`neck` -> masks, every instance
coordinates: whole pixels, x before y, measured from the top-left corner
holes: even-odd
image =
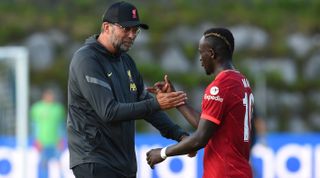
[[[226,61],[217,66],[215,70],[215,74],[217,74],[224,70],[235,70],[235,69],[231,61],[232,60],[227,60],[229,61]]]

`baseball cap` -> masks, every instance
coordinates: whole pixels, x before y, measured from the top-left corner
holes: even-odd
[[[103,22],[115,23],[119,24],[124,27],[131,27],[138,26],[144,29],[148,29],[150,27],[149,26],[145,24],[140,22],[137,8],[133,5],[129,3],[123,1],[112,4],[108,9],[107,9],[103,16]]]

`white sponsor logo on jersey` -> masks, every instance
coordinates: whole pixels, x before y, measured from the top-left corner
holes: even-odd
[[[222,98],[219,96],[214,96],[205,94],[204,97],[205,100],[212,100],[216,101],[223,102],[223,98]]]

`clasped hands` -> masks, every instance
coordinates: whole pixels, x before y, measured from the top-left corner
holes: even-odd
[[[159,104],[161,109],[164,110],[174,108],[182,105],[186,103],[187,97],[186,93],[182,91],[175,91],[174,87],[173,86],[169,80],[167,75],[165,75],[164,80],[156,83],[152,87],[148,87],[147,90],[151,93],[155,94],[156,96],[156,98]]]

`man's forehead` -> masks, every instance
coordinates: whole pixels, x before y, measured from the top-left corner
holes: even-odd
[[[205,40],[205,36],[204,35],[200,38],[199,43],[203,43]]]
[[[202,36],[200,40],[199,41],[199,46],[200,46],[204,48],[210,47],[210,46],[206,38],[204,37],[206,36]]]

